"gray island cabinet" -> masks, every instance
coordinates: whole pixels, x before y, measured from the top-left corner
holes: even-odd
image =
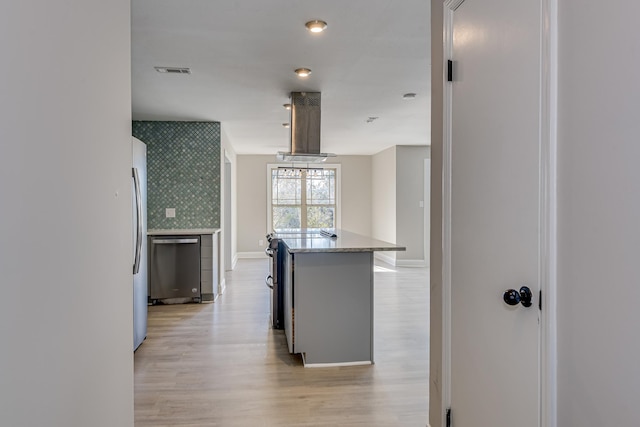
[[[285,260],[283,284],[284,298],[284,327],[290,353],[300,353],[305,366],[331,366],[369,364],[374,362],[373,336],[374,330],[374,313],[373,309],[374,295],[374,251],[403,251],[404,247],[338,229],[336,238],[321,237],[287,238],[282,239],[287,249]]]

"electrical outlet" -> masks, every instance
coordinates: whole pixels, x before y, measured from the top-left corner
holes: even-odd
[[[165,214],[166,218],[175,218],[176,214],[176,212],[175,208],[166,208],[165,210]]]
[[[258,242],[258,246],[262,247],[264,244],[264,242],[261,238]]]

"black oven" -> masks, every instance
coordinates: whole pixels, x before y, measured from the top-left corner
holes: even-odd
[[[271,302],[270,307],[272,327],[275,329],[284,329],[284,320],[283,293],[281,288],[279,279],[283,273],[284,253],[282,249],[283,245],[273,232],[266,236],[268,245],[264,252],[270,257],[269,261],[269,271],[265,281],[267,286],[272,290],[271,295]]]
[[[287,255],[286,246],[282,239],[318,238],[325,237],[319,229],[279,229],[272,233],[267,234],[266,238],[268,243],[265,253],[270,257],[269,272],[266,278],[266,283],[268,287],[272,289],[271,316],[272,322],[273,329],[284,329],[284,293],[282,288],[283,284],[285,258]]]

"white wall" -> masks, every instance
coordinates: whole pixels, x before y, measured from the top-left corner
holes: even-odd
[[[237,244],[238,253],[255,253],[264,251],[264,246],[257,244],[260,239],[264,240],[267,228],[267,164],[276,163],[275,155],[237,155],[237,169],[238,185],[236,194],[238,199],[237,208],[238,239]],[[342,204],[341,213],[342,228],[357,233],[367,235],[371,234],[371,201],[372,187],[370,179],[371,175],[371,156],[338,156],[328,161],[333,164],[341,164],[341,200]]]
[[[425,181],[424,177],[425,159],[429,158],[429,146],[396,146],[396,243],[405,246],[408,250],[396,253],[396,261],[404,260],[408,262],[420,263],[424,262],[425,248],[425,233],[424,228],[425,209],[429,210],[429,202],[424,200],[424,193]],[[423,207],[419,206],[422,201]]]
[[[640,14],[640,3],[616,0],[609,1],[559,0],[559,93],[558,144],[559,148],[558,287],[558,426],[632,426],[640,423],[640,365],[638,361],[640,353],[640,271],[638,267],[640,256],[640,121],[638,117],[640,110],[640,39],[637,28],[637,18]]]
[[[387,149],[372,156],[372,172],[371,176],[372,186],[372,237],[378,239],[389,242],[396,243],[396,146]],[[395,260],[396,252],[390,252],[383,254],[388,256],[391,260]]]
[[[237,243],[238,253],[264,252],[265,245],[258,245],[259,240],[265,240],[265,235],[268,231],[267,226],[267,164],[274,163],[275,155],[237,155],[237,174],[238,180],[236,196],[237,196],[237,222],[238,226]]]
[[[341,204],[342,228],[363,235],[370,235],[371,231],[371,210],[372,186],[370,180],[372,164],[370,156],[357,156],[339,156],[331,163],[337,163],[342,165],[341,170],[342,177],[341,182],[342,189]]]
[[[397,145],[382,151],[372,156],[372,174],[371,179],[373,184],[372,201],[372,237],[405,246],[408,250],[399,252],[376,252],[375,257],[396,265],[413,266],[423,266],[428,264],[425,260],[425,233],[424,229],[425,209],[429,209],[430,203],[424,200],[425,183],[424,176],[424,160],[430,157],[430,146],[409,146]],[[420,201],[424,202],[424,207],[420,207]]]
[[[2,297],[0,312],[0,426],[91,426],[96,427],[133,426],[131,155],[130,26],[130,2],[126,0],[101,1],[35,0],[0,3],[0,48],[3,66],[0,82],[0,236],[0,274]]]
[[[221,226],[222,230],[221,239],[221,266],[223,272],[227,265],[231,265],[237,252],[237,160],[237,156],[225,130],[224,124],[221,124],[221,169],[221,181],[220,185],[221,193]],[[230,204],[231,230],[226,230],[224,226],[227,222],[225,212],[227,212],[226,206],[225,193],[227,186],[227,178],[226,174],[225,157],[230,161],[231,166],[231,175],[230,179],[231,197]],[[224,248],[229,243],[231,247],[230,254],[226,255]],[[227,260],[228,255],[231,259]]]

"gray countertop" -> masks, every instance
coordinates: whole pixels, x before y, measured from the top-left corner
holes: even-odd
[[[289,238],[284,236],[282,238],[290,253],[336,252],[362,252],[385,251],[405,251],[406,247],[401,246],[347,231],[339,229],[335,230],[336,238],[323,237],[316,235],[304,237]]]
[[[151,229],[147,230],[147,235],[151,236],[182,235],[194,235],[211,234],[215,234],[221,230],[218,228],[213,228],[211,229]]]

